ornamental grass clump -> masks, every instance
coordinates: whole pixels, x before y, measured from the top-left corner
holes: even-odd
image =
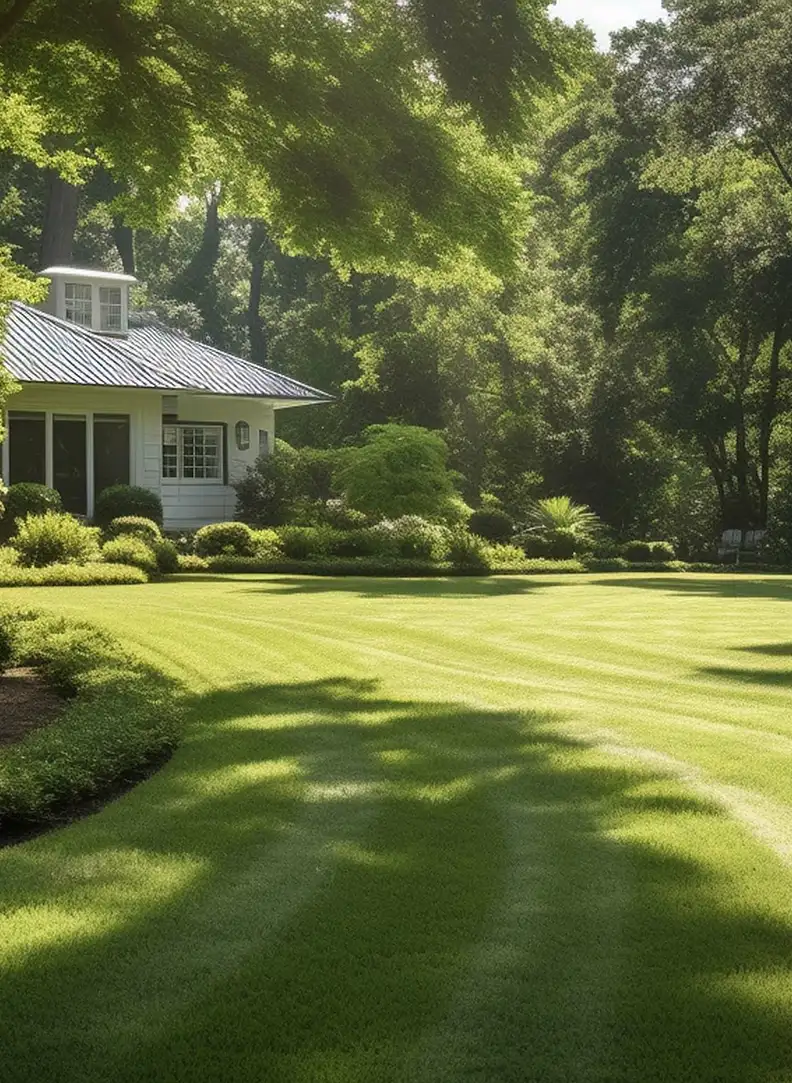
[[[566,496],[543,498],[530,505],[525,522],[519,529],[515,539],[529,555],[545,555],[558,559],[568,559],[578,553],[590,550],[601,527],[600,519],[588,506],[576,503]]]
[[[98,557],[100,532],[95,528],[85,526],[72,516],[65,513],[48,512],[43,515],[30,515],[18,522],[12,544],[19,554],[19,564],[30,567],[41,567],[53,564],[84,564]]]

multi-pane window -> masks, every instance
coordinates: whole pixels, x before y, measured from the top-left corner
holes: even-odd
[[[122,332],[122,318],[121,291],[120,287],[100,287],[100,330],[110,332]]]
[[[189,480],[222,480],[222,456],[223,430],[221,426],[190,425],[167,425],[163,425],[162,467],[162,478]]]
[[[65,283],[65,319],[81,326],[92,327],[92,287],[88,285],[83,285],[76,283]]]

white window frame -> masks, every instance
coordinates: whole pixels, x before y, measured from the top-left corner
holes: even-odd
[[[100,331],[119,334],[123,333],[123,307],[121,286],[99,286],[99,299]],[[108,299],[110,294],[114,295],[112,300]]]
[[[10,473],[10,458],[9,415],[16,412],[42,414],[45,422],[45,475],[44,484],[51,488],[54,486],[54,450],[53,425],[55,416],[71,415],[77,418],[86,420],[86,496],[87,518],[92,519],[94,512],[95,501],[94,484],[94,431],[95,415],[105,416],[106,411],[81,410],[67,407],[56,410],[39,408],[33,405],[29,409],[7,410],[1,414],[5,428],[6,436],[0,446],[0,474],[4,482],[8,484]],[[137,484],[137,471],[134,454],[136,417],[130,412],[129,416],[130,444],[130,484]]]
[[[162,446],[161,477],[163,484],[210,485],[223,485],[225,465],[225,426],[217,423],[191,422],[166,422],[162,423]],[[199,430],[210,431],[216,435],[218,448],[217,477],[184,477],[184,447],[185,433],[191,430]],[[176,436],[176,475],[166,475],[164,457],[166,430],[172,430]]]
[[[66,320],[80,327],[91,329],[93,325],[93,311],[94,299],[91,285],[74,281],[69,281],[64,284],[64,311]],[[69,296],[70,291],[79,291],[83,296]],[[81,319],[74,318],[78,314],[82,315]]]

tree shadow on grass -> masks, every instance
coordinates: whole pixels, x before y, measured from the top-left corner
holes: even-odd
[[[792,643],[786,642],[777,643],[748,645],[732,648],[735,650],[772,656],[788,657],[792,657]]]
[[[299,684],[257,684],[222,690],[192,700],[190,738],[163,773],[94,820],[2,856],[0,907],[41,907],[41,928],[0,973],[0,1022],[4,1053],[4,1083],[147,1081],[270,1083],[570,1083],[703,1083],[764,1083],[792,1072],[792,1008],[780,972],[792,956],[792,927],[763,906],[733,905],[728,880],[713,863],[685,856],[685,841],[694,833],[701,853],[726,830],[741,838],[719,812],[657,773],[608,759],[560,733],[551,715],[380,697],[375,683],[340,679]],[[85,928],[78,919],[87,909],[94,918]]]
[[[426,578],[416,579],[401,578],[347,577],[327,578],[281,576],[268,579],[265,590],[276,589],[279,594],[324,594],[331,593],[354,594],[361,597],[371,598],[395,596],[407,597],[448,598],[496,597],[525,594],[550,584],[542,581],[540,577],[520,577],[504,576],[500,577],[472,576]]]
[[[792,576],[774,576],[766,578],[719,574],[683,575],[669,572],[658,576],[653,576],[634,573],[628,576],[609,576],[594,581],[596,585],[610,587],[626,587],[642,590],[655,590],[687,595],[736,598],[759,598],[783,601],[792,601]]]
[[[792,670],[781,671],[757,668],[739,667],[707,666],[696,669],[699,675],[724,681],[741,682],[747,684],[760,684],[782,688],[792,687]]]
[[[446,576],[413,578],[396,576],[390,577],[360,576],[330,576],[211,574],[170,575],[159,582],[176,583],[211,581],[223,582],[230,587],[238,587],[242,593],[276,593],[285,595],[338,594],[352,594],[366,598],[389,597],[495,597],[524,594],[544,586],[559,586],[559,578],[550,583],[546,576]]]

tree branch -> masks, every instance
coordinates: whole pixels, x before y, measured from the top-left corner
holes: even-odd
[[[18,22],[22,19],[36,0],[14,0],[9,10],[0,14],[0,46],[10,37]]]
[[[760,132],[760,138],[782,176],[788,187],[792,188],[792,174],[787,168],[781,159],[778,153],[773,145],[765,135]]]

